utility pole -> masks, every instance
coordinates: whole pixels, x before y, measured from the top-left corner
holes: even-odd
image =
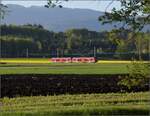
[[[30,57],[29,56],[29,51],[27,47],[26,52],[26,58]]]
[[[57,51],[57,57],[59,57],[59,49],[58,47],[56,53]]]
[[[64,50],[62,48],[61,53],[62,58],[64,55]]]
[[[96,47],[94,45],[94,57],[96,57]]]

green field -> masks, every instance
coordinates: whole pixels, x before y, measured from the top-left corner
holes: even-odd
[[[0,74],[124,74],[128,73],[127,66],[128,65],[130,65],[130,63],[127,63],[123,61],[118,63],[115,62],[117,61],[108,61],[110,62],[104,61],[99,61],[99,63],[93,63],[89,64],[83,63],[53,63],[49,60],[51,59],[41,58],[2,58],[0,60]]]
[[[127,74],[128,72],[128,68],[126,67],[132,65],[132,61],[114,60],[99,60],[95,63],[52,63],[50,59],[51,58],[0,58],[0,74]],[[147,61],[134,61],[137,63],[150,63]]]
[[[48,96],[26,97],[6,98],[0,99],[2,107],[1,108],[1,115],[4,116],[37,116],[60,115],[89,115],[103,115],[118,114],[142,115],[147,114],[148,116],[149,108],[150,108],[149,103],[150,93],[148,92],[140,92],[138,93],[118,93],[98,94],[88,94],[72,95],[68,95]]]
[[[18,63],[20,64],[0,64],[0,74],[124,74],[128,73],[127,66],[128,64],[114,64],[116,63],[105,64],[101,63],[103,64],[72,64],[73,63],[61,64],[52,63],[46,64],[22,64]]]

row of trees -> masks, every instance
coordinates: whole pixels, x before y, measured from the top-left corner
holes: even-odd
[[[150,33],[148,32],[146,33],[140,32],[135,35],[133,40],[133,33],[127,30],[113,30],[110,32],[100,32],[90,31],[86,29],[71,29],[64,32],[58,32],[58,33],[46,30],[41,26],[39,25],[32,25],[28,24],[28,25],[19,26],[11,25],[2,25],[1,28],[1,33],[2,35],[1,40],[2,44],[1,48],[2,52],[2,57],[28,57],[26,56],[33,57],[53,57],[60,56],[58,57],[69,56],[94,56],[95,53],[97,57],[98,57],[102,59],[111,58],[123,59],[140,58],[148,59],[149,47],[149,39]]]

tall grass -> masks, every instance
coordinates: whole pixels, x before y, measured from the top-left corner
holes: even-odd
[[[2,104],[1,111],[1,115],[4,116],[37,116],[62,115],[60,116],[67,115],[84,115],[82,116],[89,115],[148,115],[149,113],[149,107],[150,109],[149,103],[150,93],[148,92],[141,92],[139,93],[119,93],[99,94],[89,94],[69,95],[48,96],[28,97],[7,98],[4,98],[0,99],[0,100]]]

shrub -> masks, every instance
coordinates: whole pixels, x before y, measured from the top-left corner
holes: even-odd
[[[148,83],[149,81],[150,72],[149,74],[150,67],[148,63],[138,62],[133,61],[131,65],[130,66],[128,65],[127,67],[129,72],[129,76],[127,76],[121,79],[118,83],[120,85],[122,85],[126,87],[130,90],[132,89],[130,88],[136,87],[140,87],[138,88],[145,87],[143,86],[150,84]]]

